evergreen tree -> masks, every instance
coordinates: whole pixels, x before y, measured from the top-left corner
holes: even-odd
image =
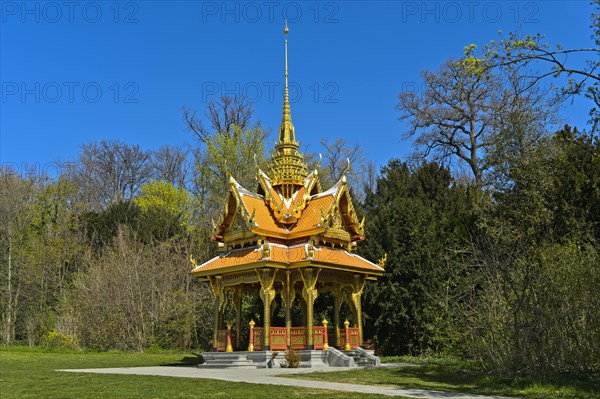
[[[462,244],[468,222],[466,202],[466,189],[454,182],[448,168],[435,163],[423,163],[413,170],[406,164],[393,159],[383,168],[375,192],[368,193],[365,201],[366,225],[366,243],[360,247],[363,254],[370,259],[386,258],[385,273],[378,281],[367,288],[365,296],[365,334],[367,338],[372,337],[382,354],[419,354],[429,351],[438,351],[450,345],[452,313],[450,306],[457,282],[455,274],[451,272],[452,263]]]

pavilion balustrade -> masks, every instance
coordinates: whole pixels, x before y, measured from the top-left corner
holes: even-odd
[[[270,346],[271,350],[287,350],[287,327],[270,327]]]
[[[347,342],[351,348],[355,348],[360,346],[360,338],[359,340],[360,335],[358,327],[349,327],[345,329],[340,329],[340,341],[341,339],[340,347],[344,346]],[[349,339],[346,338],[349,337]]]
[[[292,327],[290,332],[291,336],[291,348],[295,350],[302,350],[306,349],[307,344],[308,330],[306,327]],[[326,341],[325,336],[326,332],[323,326],[313,326],[313,341],[314,349],[319,350],[324,349],[324,345]]]
[[[217,350],[218,352],[222,352],[226,351],[227,345],[227,338],[228,330],[226,329],[221,329],[217,330]],[[231,342],[236,342],[237,332],[236,330],[232,329],[231,332]]]
[[[270,350],[287,350],[287,327],[270,327]],[[290,347],[295,350],[302,350],[306,349],[308,332],[307,327],[290,327]],[[330,341],[324,336],[329,332],[322,326],[314,326],[313,331],[314,349],[319,350],[324,349],[325,343]],[[264,327],[252,327],[254,337],[253,344],[253,350],[258,351],[263,350],[264,334]],[[227,329],[221,329],[217,331],[218,340],[217,345],[217,351],[222,352],[226,351],[227,343]],[[231,341],[236,342],[237,331],[233,329],[231,331]]]

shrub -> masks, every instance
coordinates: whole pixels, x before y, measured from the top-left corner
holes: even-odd
[[[285,354],[285,358],[287,365],[288,368],[298,368],[298,367],[300,363],[300,356],[295,350],[291,349],[289,349]]]
[[[44,340],[45,346],[52,348],[78,349],[79,349],[79,345],[78,340],[76,336],[71,334],[64,334],[55,330],[51,330],[47,335]]]

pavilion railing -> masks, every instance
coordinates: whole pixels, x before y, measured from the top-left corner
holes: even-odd
[[[217,345],[216,347],[218,352],[222,352],[226,351],[227,343],[227,335],[228,331],[227,329],[223,329],[221,330],[217,330]],[[230,338],[232,343],[236,342],[236,337],[237,331],[233,329],[231,331],[231,338]]]
[[[264,337],[264,328],[260,327],[255,327],[253,328],[254,334],[254,350],[257,351],[262,351],[263,349]]]
[[[351,348],[355,348],[360,346],[359,331],[359,327],[349,327],[346,329],[341,329],[340,332],[340,347],[344,347],[346,342],[349,343]],[[349,340],[347,341],[346,330],[348,331]]]
[[[287,327],[270,327],[270,346],[271,350],[287,350]]]
[[[271,350],[287,350],[287,327],[270,327],[270,334],[269,338]],[[306,349],[307,343],[307,327],[290,327],[290,345],[293,350],[302,350]],[[314,349],[323,349],[326,341],[325,335],[327,332],[323,326],[315,326],[313,329],[313,339]],[[253,348],[256,351],[261,351],[264,347],[264,328],[260,327],[254,327],[253,330],[254,335]]]
[[[322,326],[314,326],[313,329],[313,341],[314,349],[323,349],[325,343],[327,339],[324,334],[327,334],[327,330]]]

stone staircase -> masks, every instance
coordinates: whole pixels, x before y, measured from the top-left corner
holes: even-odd
[[[233,352],[229,353],[225,352],[207,352],[202,355],[205,362],[197,366],[200,368],[257,368],[257,363],[249,359],[245,352]]]
[[[342,350],[341,352],[350,357],[354,360],[354,366],[359,367],[372,367],[381,365],[380,358],[374,355],[359,347],[349,350]]]

